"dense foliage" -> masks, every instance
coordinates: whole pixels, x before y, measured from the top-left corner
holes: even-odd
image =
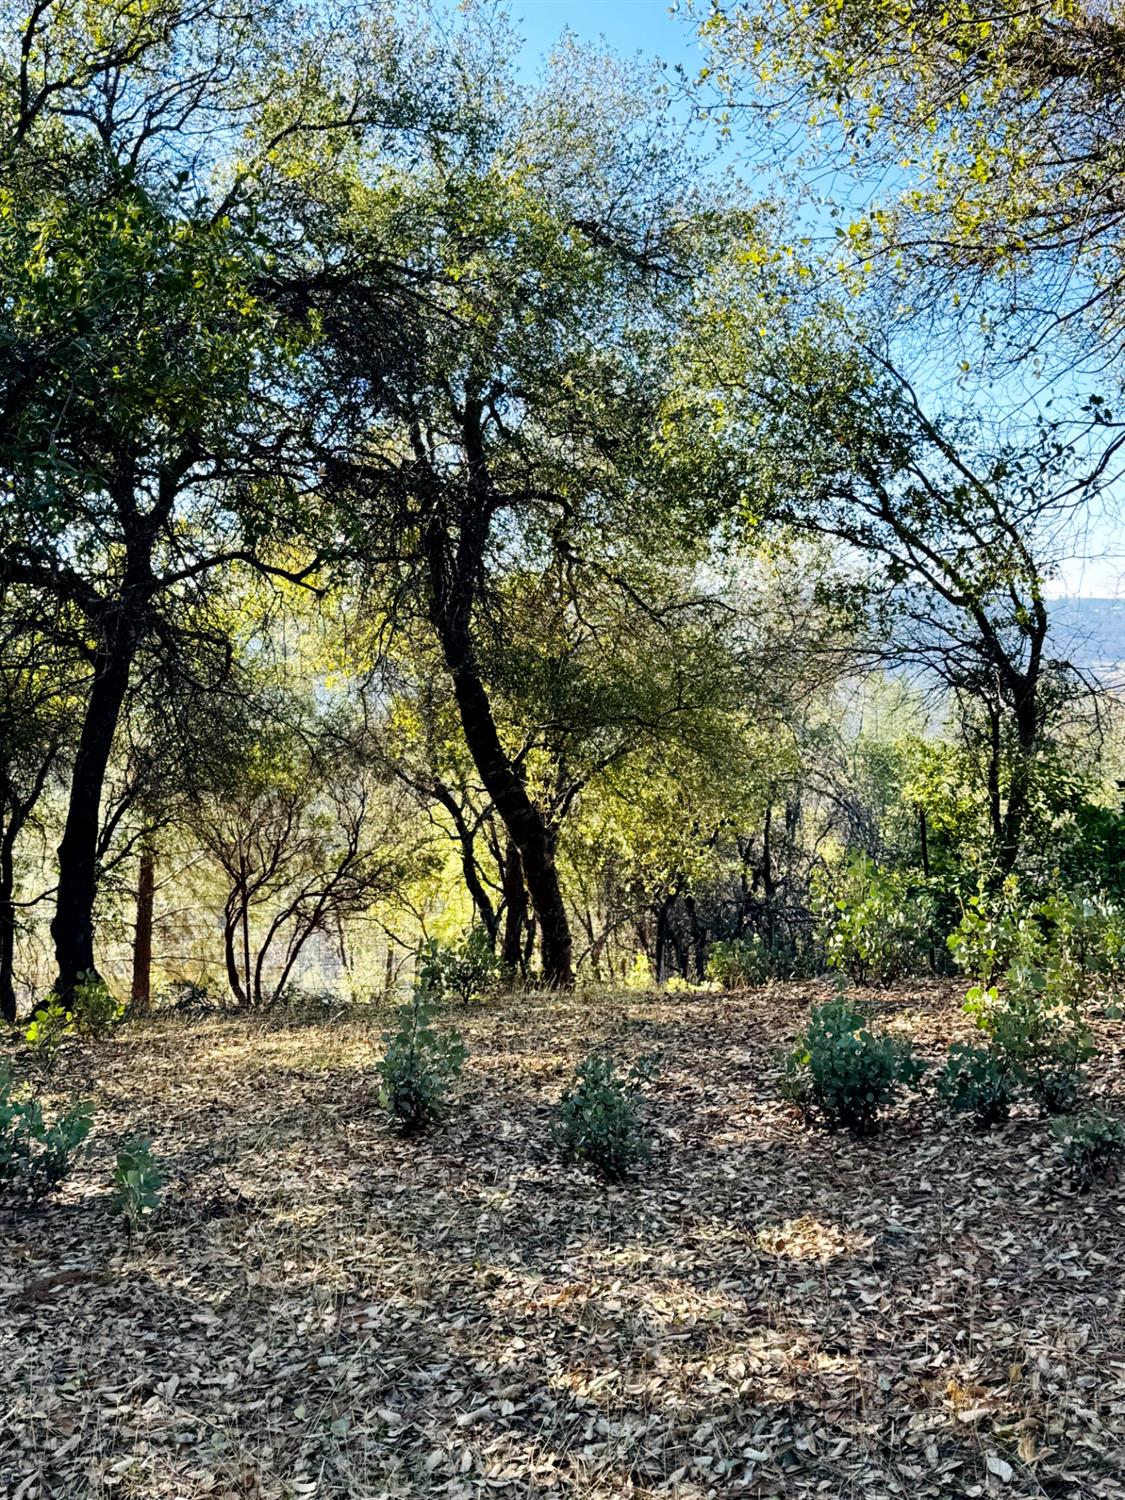
[[[808,157],[780,160],[761,194],[709,159],[706,120],[686,125],[653,71],[565,40],[528,83],[506,17],[488,6],[427,23],[382,7],[337,14],[255,2],[240,11],[57,5],[3,12],[0,225],[0,1011],[45,1059],[63,1042],[98,1040],[183,988],[248,1011],[291,1006],[291,996],[477,998],[501,986],[618,982],[737,987],[832,970],[862,986],[959,969],[986,993],[994,1046],[1051,1108],[1065,1107],[1083,1045],[1026,1038],[1061,1006],[1115,1005],[1125,969],[1120,700],[1065,637],[1053,602],[1074,534],[1110,502],[1118,447],[1116,334],[1091,328],[1094,306],[1117,307],[1114,224],[1089,212],[1114,174],[1098,148],[1112,113],[1092,66],[1110,44],[1081,8],[953,20],[947,31],[921,11],[719,4],[698,18],[711,61],[695,88],[701,116],[721,101],[732,147],[758,153],[786,111],[812,126]],[[1014,269],[1099,290],[1056,339],[1096,344],[1102,363],[1026,400],[1012,384],[1032,303],[995,318],[995,290]],[[897,201],[876,192],[863,211],[818,197],[804,166],[841,142],[857,183],[895,157]],[[1048,158],[1026,158],[1076,112],[1092,132],[1067,210]],[[1059,214],[1082,211],[1088,240],[1053,239]],[[996,109],[1016,100],[1021,126],[996,139]],[[937,261],[917,236],[923,226],[949,240]],[[916,339],[919,316],[947,336]]]

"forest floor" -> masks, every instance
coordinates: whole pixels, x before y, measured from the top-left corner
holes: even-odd
[[[505,999],[453,1014],[471,1049],[457,1110],[433,1136],[400,1140],[377,1107],[372,1069],[386,1017],[309,1026],[158,1020],[61,1061],[48,1090],[95,1098],[98,1112],[89,1158],[47,1207],[0,1223],[0,1496],[17,1500],[71,1497],[525,1497],[944,1497],[1125,1497],[1125,1183],[1078,1194],[1068,1187],[1047,1125],[1028,1114],[983,1137],[947,1120],[929,1098],[909,1100],[867,1144],[807,1131],[778,1094],[778,1055],[827,988],[795,984],[730,996]],[[559,1159],[550,1142],[551,1110],[578,1059],[602,1039],[625,1057],[660,1047],[665,1064],[650,1097],[656,1159],[634,1184],[610,1188]],[[130,1246],[108,1210],[108,1178],[116,1144],[136,1131],[149,1134],[170,1178],[162,1210]],[[954,994],[934,984],[875,997],[887,1020],[934,1058],[965,1026]],[[1093,1091],[1123,1104],[1125,1025],[1101,1022]]]

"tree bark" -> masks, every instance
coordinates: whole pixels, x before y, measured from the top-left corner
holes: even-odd
[[[141,851],[139,863],[132,962],[131,1000],[134,1009],[140,1013],[148,1012],[151,1004],[151,981],[153,946],[153,923],[155,880],[155,860],[151,847],[145,846]]]
[[[539,922],[543,983],[550,988],[570,988],[573,984],[572,941],[555,860],[554,838],[542,813],[531,800],[521,778],[502,745],[484,686],[471,665],[446,653],[466,742],[485,788],[519,853],[527,889]]]
[[[505,967],[514,972],[523,968],[523,932],[527,916],[528,902],[520,854],[513,841],[509,838],[501,872],[505,904],[505,918],[501,958]]]
[[[5,825],[0,836],[0,1019],[12,1023],[16,1021],[17,1009],[14,982],[14,962],[16,925],[14,899],[15,890],[14,867],[14,832],[11,825]]]
[[[93,948],[93,914],[96,891],[98,842],[102,795],[106,772],[128,686],[135,647],[129,628],[119,623],[96,654],[93,677],[73,769],[64,831],[58,850],[58,882],[55,914],[51,924],[58,973],[54,992],[66,1002],[83,974],[96,973]]]

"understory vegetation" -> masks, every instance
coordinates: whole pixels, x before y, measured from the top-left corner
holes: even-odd
[[[685,0],[666,21],[690,63],[620,55],[565,28],[545,56],[498,0],[245,0],[0,0],[0,1293],[0,1491],[13,1497],[470,1496],[1044,1496],[1125,1500],[1120,1286],[1125,986],[1125,606],[1120,595],[1125,475],[1125,10],[1119,0],[939,9],[901,0]]]

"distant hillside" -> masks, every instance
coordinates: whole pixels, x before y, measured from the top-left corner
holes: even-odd
[[[1125,599],[1068,597],[1050,601],[1054,650],[1085,669],[1119,681],[1125,673]]]

